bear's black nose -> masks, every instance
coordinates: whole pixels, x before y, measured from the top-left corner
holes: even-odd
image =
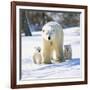
[[[37,51],[40,52],[40,50]]]
[[[48,39],[49,40],[52,38],[49,36]]]

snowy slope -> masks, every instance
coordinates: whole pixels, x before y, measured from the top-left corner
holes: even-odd
[[[41,46],[41,32],[35,32],[31,33],[34,35],[30,37],[29,35],[28,37],[22,36],[22,66],[21,70],[23,71],[21,71],[22,75],[21,73],[22,77],[21,75],[22,80],[37,79],[44,79],[49,78],[47,79],[56,78],[66,78],[81,77],[80,59],[80,36],[79,27],[74,27],[76,28],[72,28],[64,29],[64,45],[66,45],[70,44],[72,48],[72,60],[67,60],[64,62],[57,64],[51,64],[43,65],[45,64],[39,65],[37,65],[33,63],[32,56],[33,47],[37,46]]]

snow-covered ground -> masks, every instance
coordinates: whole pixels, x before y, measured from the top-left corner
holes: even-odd
[[[80,32],[79,27],[74,27],[76,28],[72,28],[64,29],[64,45],[66,45],[70,44],[72,48],[72,60],[67,60],[64,62],[56,64],[44,64],[46,65],[42,64],[38,65],[33,63],[32,56],[32,52],[34,47],[37,46],[41,46],[41,32],[32,32],[33,35],[31,36],[26,36],[28,37],[22,36],[22,61],[21,65],[22,63],[21,68],[21,79],[24,80],[28,80],[33,79],[31,80],[38,79],[44,79],[59,78],[71,78],[75,77],[73,78],[81,77],[81,73],[80,58]]]

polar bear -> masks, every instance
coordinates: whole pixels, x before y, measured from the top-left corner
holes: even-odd
[[[46,64],[50,64],[52,59],[56,62],[62,62],[64,60],[63,57],[63,41],[64,37],[63,30],[60,24],[59,24],[56,22],[52,21],[47,23],[43,26],[42,31],[42,41],[41,50],[42,48],[41,53],[42,59],[42,63]]]
[[[33,60],[34,64],[41,64],[41,59],[42,61],[41,55],[40,51],[41,53],[41,48],[39,47],[34,47],[33,53],[32,57],[33,55]]]
[[[72,59],[72,50],[71,45],[64,45],[64,57],[65,61],[67,59]]]

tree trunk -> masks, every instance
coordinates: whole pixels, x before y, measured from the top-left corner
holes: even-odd
[[[28,11],[25,11],[25,36],[32,36],[29,26],[30,25],[29,22],[28,15]]]

